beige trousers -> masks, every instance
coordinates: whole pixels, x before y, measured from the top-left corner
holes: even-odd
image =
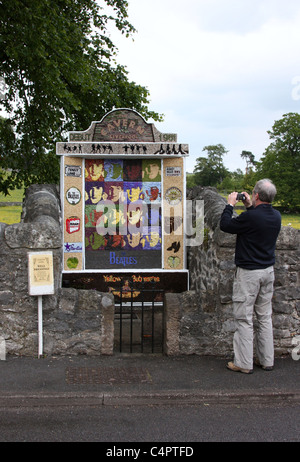
[[[255,330],[255,341],[256,353],[259,361],[262,366],[273,366],[274,358],[273,330],[272,323],[272,303],[274,276],[274,268],[272,266],[265,269],[259,270],[246,270],[237,266],[233,286],[233,312],[236,328],[233,339],[234,357],[234,364],[239,367],[249,369],[253,369],[253,343],[254,339],[253,316],[254,311],[257,319],[257,327]]]

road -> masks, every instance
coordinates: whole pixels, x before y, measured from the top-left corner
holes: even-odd
[[[168,443],[172,446],[178,446],[180,442],[187,446],[197,442],[300,442],[300,404],[285,403],[273,405],[241,404],[226,405],[204,404],[181,406],[160,406],[156,405],[148,406],[92,406],[88,407],[68,406],[23,407],[19,408],[9,407],[0,409],[0,442],[92,442],[115,443],[128,443],[132,442],[134,447],[143,442]],[[105,451],[109,448],[113,448],[113,444],[102,445]]]

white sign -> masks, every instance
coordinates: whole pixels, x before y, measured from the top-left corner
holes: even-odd
[[[72,187],[67,191],[66,196],[67,200],[69,204],[74,205],[78,204],[80,202],[81,198],[81,194],[78,188],[74,187]]]
[[[53,252],[33,252],[28,254],[28,261],[29,291],[29,295],[53,295],[54,293],[53,261]]]
[[[65,167],[65,176],[74,177],[81,177],[81,166],[77,166],[67,165]]]
[[[166,170],[166,176],[168,177],[172,177],[176,176],[180,177],[182,173],[182,171],[181,167],[167,167]]]

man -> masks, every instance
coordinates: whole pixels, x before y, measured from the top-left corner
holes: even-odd
[[[281,215],[271,205],[276,193],[276,189],[273,183],[266,178],[257,182],[253,190],[252,200],[248,193],[244,192],[244,198],[243,202],[247,210],[236,218],[232,218],[233,209],[237,201],[237,193],[233,192],[228,197],[228,202],[221,216],[220,227],[222,231],[237,235],[235,254],[236,271],[233,286],[233,311],[236,327],[233,340],[234,360],[227,364],[227,368],[233,371],[248,373],[253,373],[253,309],[256,314],[258,325],[256,335],[256,351],[259,365],[265,370],[273,370],[274,354],[272,319],[272,307],[271,303],[273,292],[275,253],[276,242],[281,226]]]

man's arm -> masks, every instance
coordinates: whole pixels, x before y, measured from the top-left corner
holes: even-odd
[[[232,218],[234,205],[237,203],[236,197],[238,192],[232,192],[228,197],[228,203],[223,211],[220,222],[220,229],[225,232],[233,234],[237,234],[245,231],[247,227],[247,214],[243,213],[239,216],[235,218]],[[243,203],[247,208],[248,211],[253,208],[251,199],[248,193],[244,192],[246,199]]]

